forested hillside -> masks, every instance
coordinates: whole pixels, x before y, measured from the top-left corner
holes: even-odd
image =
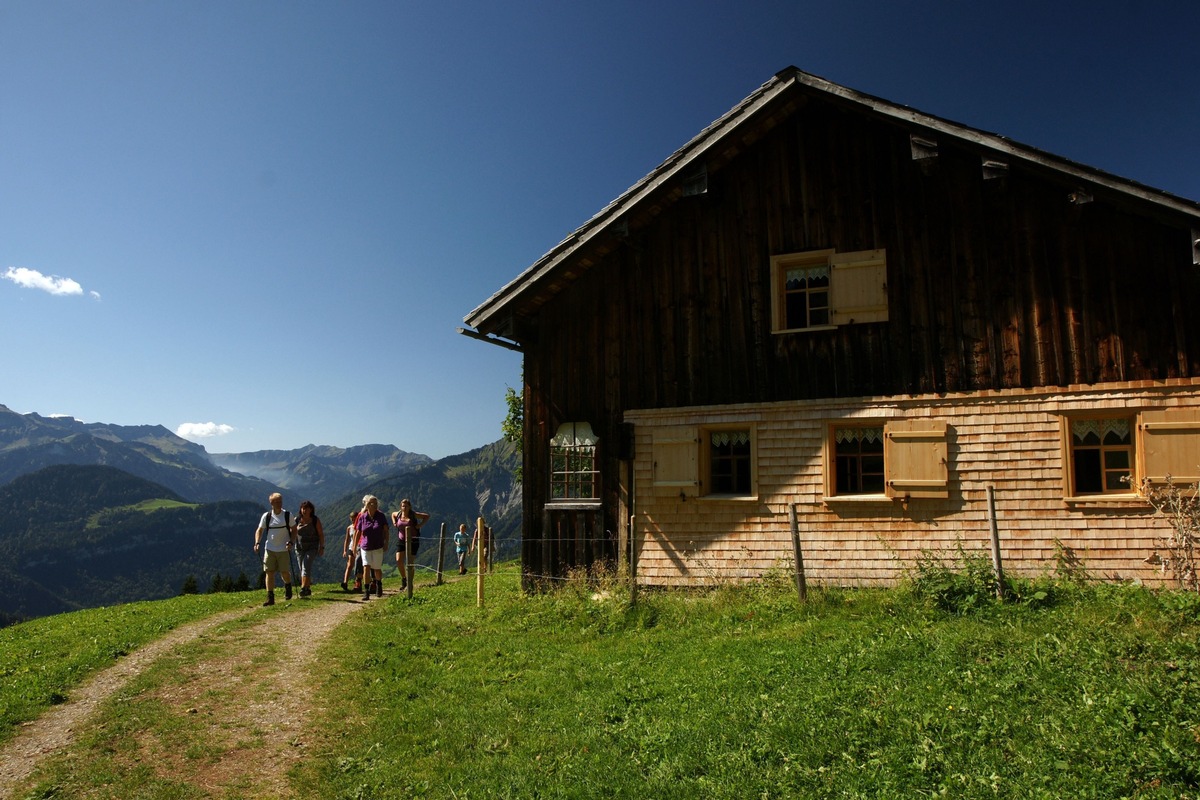
[[[111,467],[63,465],[47,468],[0,487],[0,613],[7,618],[41,616],[76,609],[144,599],[158,599],[178,594],[188,575],[194,575],[202,591],[215,573],[237,576],[244,571],[251,581],[257,581],[257,562],[252,550],[253,532],[263,505],[239,500],[194,505],[168,489]]]

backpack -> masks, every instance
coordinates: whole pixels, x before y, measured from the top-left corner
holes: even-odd
[[[269,535],[269,531],[272,526],[270,525],[272,513],[269,509],[264,516],[265,526],[263,526],[264,531],[264,535]],[[283,514],[285,519],[285,526],[289,533],[289,538],[291,535],[290,512],[284,508]]]
[[[311,525],[304,527],[298,526],[298,546],[301,551],[312,551],[317,550],[320,540],[317,527],[320,523],[319,516],[313,515],[311,519]],[[309,531],[307,538],[299,533],[305,530]]]

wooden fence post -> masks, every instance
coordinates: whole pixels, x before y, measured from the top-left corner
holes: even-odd
[[[796,504],[790,503],[788,508],[795,567],[795,580],[799,598],[802,603],[807,601],[806,577],[800,540]]]
[[[443,579],[444,552],[445,544],[446,522],[442,522],[440,526],[439,541],[438,557],[436,579],[436,585],[443,585]]]
[[[637,559],[636,548],[634,540],[635,520],[637,515],[630,515],[629,521],[628,544],[628,553],[630,584],[630,605],[636,605],[637,599]]]
[[[482,608],[484,604],[484,575],[487,569],[488,559],[486,552],[487,549],[484,545],[484,530],[485,528],[484,519],[481,515],[477,520],[476,540],[477,544],[477,607]]]
[[[988,485],[986,490],[991,541],[991,550],[995,583],[996,598],[1002,600],[1004,596],[1004,583],[995,499],[995,493],[994,486]]]

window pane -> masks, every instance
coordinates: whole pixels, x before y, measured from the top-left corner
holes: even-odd
[[[716,494],[728,494],[747,495],[751,493],[751,456],[750,435],[748,430],[728,430],[724,431],[710,431],[709,436],[709,482],[710,492]]]
[[[1074,494],[1079,495],[1095,493],[1103,492],[1103,483],[1101,475],[1100,454],[1098,449],[1077,449],[1073,452],[1074,480]]]
[[[1128,417],[1109,418],[1086,418],[1072,420],[1070,424],[1071,438],[1071,457],[1074,470],[1073,494],[1080,495],[1131,491],[1127,479],[1131,475],[1134,458],[1132,441],[1133,419]]]
[[[551,473],[550,478],[550,495],[552,499],[586,498],[590,499],[596,497],[596,447],[590,443],[581,443],[566,444],[559,444],[552,446],[550,454]]]
[[[834,437],[835,461],[835,494],[883,494],[884,487],[883,431],[881,427],[841,428],[836,431]]]
[[[796,293],[787,295],[785,306],[785,327],[789,329],[807,327],[806,312],[806,299],[804,293]]]
[[[1121,449],[1123,450],[1108,450],[1105,454],[1105,466],[1106,470],[1113,470],[1124,469],[1128,470],[1130,462],[1130,454],[1129,450]]]

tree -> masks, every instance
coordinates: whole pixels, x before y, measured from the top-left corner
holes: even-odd
[[[189,574],[185,580],[180,591],[180,595],[197,594],[198,590],[197,580],[193,574]]]
[[[511,387],[506,387],[505,400],[507,407],[507,412],[501,426],[504,439],[516,445],[518,454],[523,454],[524,423],[523,416],[523,396]],[[522,482],[523,466],[523,457],[521,462],[514,471],[514,477],[518,482]],[[522,372],[522,385],[523,383],[523,370]]]

